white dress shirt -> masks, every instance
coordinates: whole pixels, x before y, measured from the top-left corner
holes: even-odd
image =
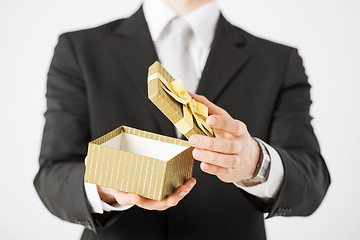
[[[213,40],[217,21],[220,15],[220,11],[216,2],[213,1],[202,6],[182,17],[190,26],[194,34],[190,42],[189,49],[194,65],[197,78],[199,81],[211,48],[211,44]],[[164,44],[168,39],[169,31],[176,31],[176,29],[170,29],[169,23],[172,19],[177,17],[176,13],[166,3],[161,0],[144,0],[143,7],[145,18],[160,61],[166,69],[166,62],[162,62],[162,58],[167,50],[163,48]],[[270,154],[271,162],[270,173],[266,182],[250,187],[246,187],[238,185],[234,183],[235,186],[240,188],[251,194],[261,198],[265,201],[274,197],[278,191],[283,180],[284,174],[283,164],[279,155],[274,148],[264,143]],[[93,212],[102,214],[105,211],[121,211],[129,209],[133,205],[125,206],[115,207],[103,202],[100,198],[95,184],[85,183],[85,190]],[[196,88],[189,91],[195,92]]]

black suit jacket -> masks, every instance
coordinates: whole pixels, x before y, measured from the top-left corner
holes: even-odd
[[[133,16],[95,28],[61,35],[48,73],[46,123],[44,129],[40,159],[40,168],[34,182],[37,191],[45,206],[55,215],[64,220],[82,224],[86,227],[81,239],[265,239],[263,212],[268,211],[270,216],[305,216],[315,211],[321,202],[330,183],[330,178],[310,122],[309,109],[311,103],[308,84],[301,59],[295,49],[258,38],[232,25],[220,16],[212,46],[197,92],[229,112],[231,116],[246,123],[250,133],[272,145],[280,154],[285,170],[284,181],[275,199],[265,207],[257,198],[246,193],[232,184],[222,182],[214,176],[202,172],[196,160],[193,175],[197,180],[195,188],[177,206],[164,211],[150,211],[135,207],[126,211],[100,215],[92,214],[84,190],[84,161],[87,151],[88,142],[123,124],[140,129],[175,137],[174,125],[147,99],[147,69],[158,58],[141,8]]]

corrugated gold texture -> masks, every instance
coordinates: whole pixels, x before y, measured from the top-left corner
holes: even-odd
[[[147,198],[158,200],[162,200],[173,192],[175,188],[184,183],[185,180],[191,177],[193,166],[192,149],[188,143],[182,140],[148,132],[125,126],[122,126],[109,133],[89,143],[85,176],[85,181],[110,188],[131,193],[135,193]],[[183,151],[167,161],[163,161],[158,159],[142,156],[137,154],[100,145],[124,132],[158,141],[188,147]]]

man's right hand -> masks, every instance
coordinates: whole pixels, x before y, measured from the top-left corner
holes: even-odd
[[[169,196],[161,201],[154,200],[143,197],[137,194],[129,193],[108,188],[97,185],[98,192],[101,200],[107,203],[116,207],[118,205],[124,206],[127,205],[136,205],[139,207],[149,210],[156,210],[161,211],[177,205],[179,201],[185,197],[191,190],[194,186],[196,182],[196,178],[190,178],[182,185],[175,189],[174,193]]]

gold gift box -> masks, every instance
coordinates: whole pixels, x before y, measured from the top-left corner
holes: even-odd
[[[192,174],[193,165],[192,148],[187,141],[182,140],[148,132],[125,126],[122,126],[109,133],[89,143],[86,165],[85,181],[91,183],[118,190],[130,193],[135,193],[147,198],[161,201],[167,196],[173,193],[174,189],[183,184],[185,180],[189,179]]]
[[[207,126],[205,122],[207,117],[207,107],[197,102],[195,102],[187,92],[182,83],[178,78],[176,82],[181,83],[182,87],[178,92],[172,84],[175,80],[157,60],[156,62],[149,67],[148,76],[148,97],[179,130],[188,138],[193,134],[200,134],[209,136],[213,136],[213,130]],[[201,108],[206,113],[201,116],[196,113],[196,106]],[[188,119],[186,119],[186,113],[188,113]],[[194,110],[189,108],[195,106]]]

